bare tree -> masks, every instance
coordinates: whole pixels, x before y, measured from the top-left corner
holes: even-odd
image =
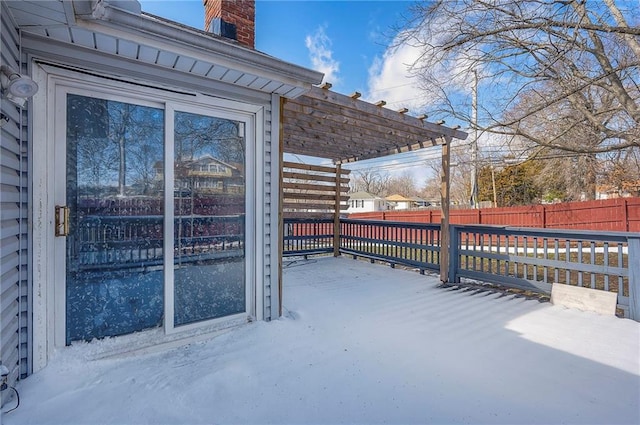
[[[111,179],[114,170],[113,164],[117,164],[116,151],[111,147],[112,143],[106,138],[80,138],[75,140],[77,148],[77,176],[80,186],[87,188],[91,188],[95,191],[100,191],[105,184]]]
[[[480,75],[481,117],[480,130],[511,136],[531,145],[585,154],[618,151],[640,146],[640,41],[640,9],[637,2],[584,0],[442,0],[417,4],[414,10],[415,18],[402,40],[420,48],[423,54],[413,67],[430,97],[438,100],[431,114],[445,114],[467,122],[472,129],[474,125],[469,108],[460,106],[460,98],[468,98],[471,71],[475,70]]]
[[[472,159],[470,150],[467,143],[457,145],[453,145],[451,151],[450,186],[450,198],[453,205],[470,205],[472,188],[471,179],[472,170],[475,165]],[[442,168],[441,159],[428,161],[426,165],[433,170],[435,177],[427,181],[421,192],[423,195],[432,199],[440,196]]]
[[[185,112],[176,112],[175,145],[176,161],[194,160],[207,155],[226,162],[244,164],[245,156],[244,130],[240,128],[240,123],[226,119]]]
[[[405,197],[415,197],[418,193],[414,177],[408,172],[404,172],[396,176],[392,176],[389,180],[385,193],[388,196],[392,195],[397,194],[401,195]]]
[[[113,178],[114,164],[117,164],[117,153],[113,148],[112,144],[108,137],[109,118],[107,101],[99,99],[70,94],[67,101],[67,131],[68,155],[67,179],[76,183],[81,189],[84,195],[99,193],[108,182]]]
[[[602,166],[596,155],[591,153],[577,154],[559,150],[544,148],[529,156],[531,160],[539,164],[538,173],[535,177],[535,182],[542,192],[542,197],[547,201],[574,201],[595,199],[597,179],[601,172]]]
[[[636,196],[640,196],[640,149],[635,149],[622,152],[616,152],[610,155],[604,162],[599,180],[606,185],[612,186],[616,190],[618,196],[622,196],[626,193]]]
[[[164,141],[164,114],[162,110],[150,107],[113,101],[109,101],[107,106],[109,117],[109,141],[115,145],[118,181],[118,196],[125,196],[129,194],[148,194],[154,183],[155,172],[154,165],[162,161]],[[131,185],[136,185],[135,190]]]
[[[360,191],[366,192],[375,195],[382,196],[386,194],[390,178],[389,174],[385,172],[371,168],[359,170],[352,172],[350,182],[350,189],[352,193]]]
[[[431,200],[440,201],[441,198],[440,181],[439,177],[431,177],[426,180],[419,193],[420,197],[426,200]]]

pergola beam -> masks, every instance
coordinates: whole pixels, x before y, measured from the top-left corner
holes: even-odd
[[[381,151],[377,151],[368,153],[363,153],[357,157],[349,158],[336,162],[341,163],[353,162],[370,159],[379,158],[379,157],[393,155],[412,151],[416,151],[422,149],[435,146],[438,144],[436,140],[432,140],[425,142],[421,142],[411,145],[405,145]]]
[[[437,139],[420,140],[410,139],[397,139],[381,141],[375,138],[359,137],[353,133],[345,135],[325,132],[298,129],[289,125],[284,125],[284,133],[296,132],[296,136],[287,140],[286,152],[315,156],[331,153],[331,157],[336,163],[345,162],[352,158],[364,159],[392,154],[434,146],[438,144]]]
[[[316,126],[331,127],[337,130],[345,130],[362,132],[374,137],[384,136],[386,138],[394,137],[403,138],[410,137],[414,139],[422,139],[427,132],[423,127],[422,121],[405,123],[405,122],[384,117],[368,115],[358,110],[327,104],[315,99],[304,98],[288,101],[285,116],[285,124],[298,125],[307,124]],[[398,118],[404,114],[396,112],[392,113]]]
[[[445,127],[440,126],[436,124],[422,121],[409,115],[401,114],[386,108],[381,108],[370,103],[352,98],[338,93],[313,87],[310,91],[301,97],[321,100],[333,105],[337,105],[352,109],[375,116],[405,123],[405,124],[417,127],[421,127],[426,130],[446,136],[459,139],[464,139],[468,136],[464,132]]]

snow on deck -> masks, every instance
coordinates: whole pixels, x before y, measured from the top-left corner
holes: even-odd
[[[320,258],[286,263],[284,300],[288,315],[278,321],[242,326],[212,339],[154,353],[89,361],[106,341],[68,348],[57,353],[47,368],[20,383],[21,407],[2,417],[5,424],[100,424],[323,423],[447,423],[576,423],[589,424],[640,423],[640,324],[633,321],[571,310],[523,298],[440,289],[436,277],[345,258]]]

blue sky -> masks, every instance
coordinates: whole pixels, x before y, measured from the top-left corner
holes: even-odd
[[[355,91],[361,92],[364,100],[372,101],[385,100],[388,108],[397,110],[406,106],[414,116],[423,113],[425,100],[419,93],[415,79],[409,76],[408,67],[418,56],[417,50],[406,46],[400,49],[391,48],[397,28],[405,24],[413,1],[344,1],[256,0],[256,49],[285,61],[324,72],[326,81],[332,83],[334,91],[348,95]],[[417,153],[406,154],[354,164],[347,167],[353,169],[374,167],[392,174],[411,173],[419,186],[423,186],[425,179],[433,174],[424,160],[440,160],[440,149],[430,149]],[[144,11],[200,29],[204,29],[204,10],[202,0],[145,0],[140,2]]]
[[[408,1],[286,1],[256,0],[256,49],[286,61],[325,72],[335,91],[348,94],[356,90],[369,95],[369,76],[383,56],[394,35],[393,28],[402,24],[412,2]],[[202,0],[146,0],[140,2],[144,11],[174,20],[199,29],[204,28],[204,12]],[[372,96],[382,93],[373,91]]]
[[[367,98],[380,100],[386,89],[409,83],[392,77],[387,81],[376,81],[387,47],[392,43],[396,28],[403,23],[411,5],[412,1],[328,1],[256,0],[256,49],[286,61],[324,72],[326,76],[325,80],[333,84],[333,90],[347,95],[358,90]],[[204,28],[204,10],[201,0],[146,0],[140,2],[143,10],[200,29]],[[404,99],[398,98],[390,101],[400,102]],[[398,68],[407,68],[400,63]]]

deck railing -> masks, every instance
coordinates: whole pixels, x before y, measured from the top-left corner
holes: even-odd
[[[398,222],[361,220],[351,219],[341,219],[340,249],[341,253],[364,257],[374,260],[386,261],[393,266],[399,264],[415,267],[422,273],[427,269],[438,270],[440,261],[440,226],[435,224],[404,223]]]
[[[334,219],[312,219],[288,218],[284,220],[283,251],[284,256],[317,254],[333,252]]]
[[[630,308],[635,310],[637,305],[632,305],[629,297],[640,295],[640,275],[633,276],[640,266],[640,234],[617,232],[600,232],[581,230],[571,230],[520,228],[497,226],[457,225],[451,227],[451,251],[449,274],[456,283],[462,278],[475,279],[542,293],[550,293],[553,283],[565,284],[618,293],[617,306],[626,317],[631,317]],[[634,311],[633,316],[639,319],[638,312]]]
[[[67,238],[68,266],[73,271],[102,270],[117,268],[146,268],[161,265],[163,261],[163,216],[88,216],[78,220],[77,231]],[[202,216],[176,217],[174,221],[174,262],[179,263],[219,259],[234,256],[243,255],[244,235],[244,215],[226,215],[224,216]]]
[[[463,279],[472,279],[540,293],[550,293],[553,283],[572,285],[617,293],[618,313],[640,321],[640,233],[524,228],[498,226],[450,225],[450,249],[449,276],[450,282],[459,282]],[[429,224],[351,219],[340,219],[339,253],[386,262],[393,266],[402,264],[422,271],[440,269],[441,234],[439,224]],[[295,255],[333,252],[333,233],[332,220],[285,219],[284,255]]]

